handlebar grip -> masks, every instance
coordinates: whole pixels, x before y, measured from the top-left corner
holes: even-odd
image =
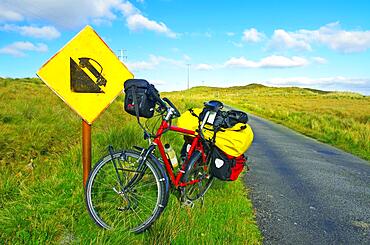
[[[167,106],[165,102],[161,99],[158,93],[158,92],[153,85],[150,84],[149,89],[150,89],[150,93],[155,99],[159,104],[161,107],[166,108],[167,108]]]
[[[164,108],[167,108],[167,106],[165,102],[158,96],[156,96],[157,98],[158,103]]]
[[[180,113],[173,103],[167,98],[163,98],[163,101],[167,102],[174,110],[174,113],[176,117],[180,117],[181,114]]]

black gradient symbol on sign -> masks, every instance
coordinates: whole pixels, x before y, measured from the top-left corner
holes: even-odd
[[[103,68],[95,59],[84,57],[78,58],[80,64],[77,64],[70,56],[70,87],[72,92],[81,93],[105,93],[101,88],[106,86],[107,80],[102,76]],[[96,78],[95,82],[88,74],[89,73]],[[100,72],[96,68],[96,66],[100,68]],[[95,67],[91,62],[95,63]]]

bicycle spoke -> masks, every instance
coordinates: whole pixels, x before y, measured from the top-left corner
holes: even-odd
[[[141,221],[141,222],[145,222],[144,221],[138,214],[135,210],[131,208],[131,209],[137,216],[137,218],[138,216]]]
[[[149,208],[149,207],[145,205],[140,201],[138,200],[140,199],[138,199],[133,196],[132,196],[135,200],[141,204],[143,204],[141,205],[147,209],[147,210],[152,211],[153,211],[153,210]]]
[[[103,183],[99,181],[94,181],[97,183],[102,185],[97,187],[94,186],[94,190],[96,188],[100,188],[98,189],[103,188],[111,188],[112,186],[112,184],[107,183]]]
[[[146,196],[146,197],[142,195],[139,195],[135,193],[136,196],[140,196],[142,198],[147,200],[156,202],[156,199],[158,198],[152,199],[150,196],[150,198]]]
[[[156,183],[146,183],[148,184],[141,185],[138,187],[135,186],[135,189],[138,190],[142,189],[143,187],[156,186]]]
[[[159,181],[161,174],[150,162],[146,162],[145,172],[137,171],[140,155],[127,151],[128,156],[127,161],[123,161],[118,155],[114,155],[117,166],[119,166],[118,172],[123,186],[119,183],[117,173],[113,165],[110,157],[102,158],[107,160],[99,165],[97,170],[93,170],[87,185],[88,189],[87,194],[88,211],[92,214],[92,218],[102,227],[120,227],[137,232],[145,230],[158,216],[162,209],[158,209],[158,206],[163,197],[160,197],[164,194],[167,195],[163,185]]]
[[[189,162],[189,164],[192,164],[189,170],[188,169],[189,173],[186,173],[186,178],[184,182],[188,183],[193,182],[193,183],[186,186],[185,187],[184,191],[185,195],[185,197],[191,201],[192,201],[196,200],[202,196],[203,196],[210,186],[212,182],[212,179],[208,178],[207,177],[209,169],[205,163],[204,162],[203,163],[200,155],[196,156],[193,156],[198,158],[196,159],[192,159],[192,162]]]

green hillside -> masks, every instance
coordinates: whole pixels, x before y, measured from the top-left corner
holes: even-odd
[[[175,195],[171,194],[168,206],[149,231],[139,235],[135,235],[121,230],[105,231],[95,225],[87,213],[83,199],[81,153],[81,119],[70,109],[51,91],[37,79],[0,79],[0,235],[0,244],[140,244],[206,244],[210,243],[245,244],[261,244],[262,238],[254,219],[253,207],[247,196],[248,191],[243,184],[242,179],[231,183],[216,181],[206,196],[204,206],[199,203],[192,209],[181,207]],[[123,111],[123,98],[121,95],[96,122],[92,127],[93,163],[107,153],[107,147],[110,143],[117,149],[130,147],[134,145],[147,145],[135,117],[130,116]],[[164,139],[177,149],[181,148],[182,136],[169,135]],[[184,105],[176,104],[184,111]]]
[[[175,196],[171,195],[169,205],[161,217],[148,232],[141,235],[133,235],[120,230],[106,231],[97,228],[88,215],[83,200],[81,156],[81,119],[70,109],[38,79],[0,79],[0,244],[49,243],[102,243],[106,244],[139,243],[179,244],[190,243],[243,243],[254,244],[261,243],[262,238],[254,219],[253,208],[241,179],[232,183],[217,182],[206,196],[204,207],[198,204],[195,209],[181,208]],[[340,93],[298,88],[272,88],[257,84],[228,88],[196,87],[186,91],[164,93],[183,111],[192,107],[200,107],[205,100],[218,99],[230,105],[283,124],[305,134],[336,146],[370,161],[370,97],[352,93]],[[123,111],[122,106],[123,97],[121,95],[96,122],[93,126],[93,163],[106,153],[106,148],[110,143],[116,148],[127,148],[133,145],[147,145],[142,139],[142,133],[134,118]],[[165,138],[178,150],[181,146],[182,140],[181,136],[170,135]]]
[[[226,88],[195,87],[187,91],[166,93],[166,95],[172,99],[176,99],[181,103],[199,105],[204,101],[212,99],[216,99],[232,106],[271,120],[289,127],[297,131],[326,143],[330,144],[356,155],[366,160],[370,160],[370,96],[364,96],[358,93],[346,92],[332,92],[293,87],[286,87],[282,88],[274,87],[269,87],[257,84]]]

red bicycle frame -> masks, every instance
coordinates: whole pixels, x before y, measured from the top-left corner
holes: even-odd
[[[180,186],[181,187],[199,182],[201,180],[193,180],[187,183],[181,182],[181,178],[185,172],[186,167],[191,155],[192,155],[195,150],[199,150],[202,155],[202,159],[205,163],[206,159],[206,154],[205,156],[203,146],[200,142],[201,136],[194,131],[174,126],[168,124],[167,120],[163,120],[159,128],[153,141],[158,147],[161,156],[168,174],[172,183],[176,188]],[[173,131],[188,135],[194,136],[191,146],[188,152],[188,157],[185,162],[176,176],[173,170],[172,166],[166,155],[163,144],[162,145],[161,138],[162,134],[168,130]]]

